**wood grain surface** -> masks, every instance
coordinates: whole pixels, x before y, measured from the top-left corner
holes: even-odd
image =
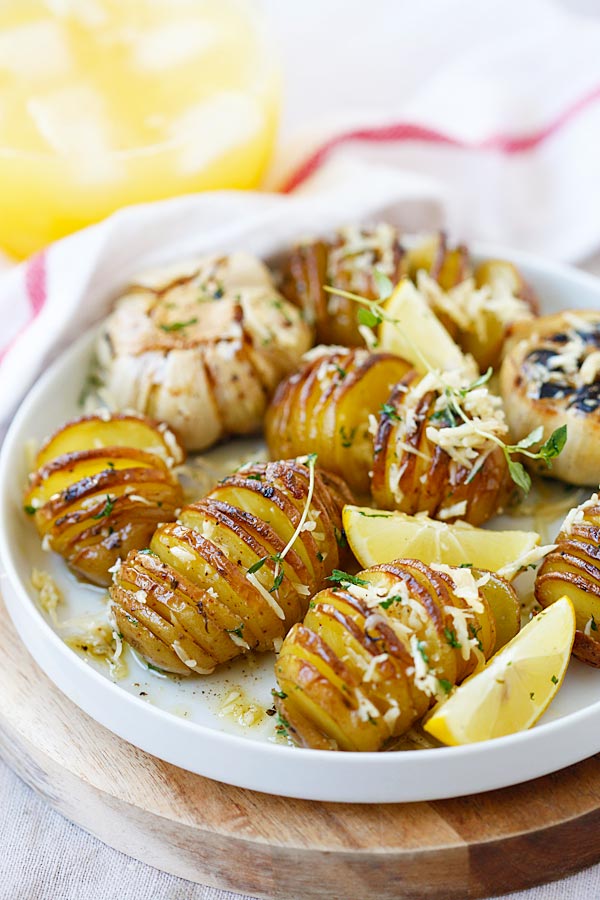
[[[41,672],[20,642],[0,600],[0,754],[20,776],[62,814],[113,847],[162,870],[195,881],[254,896],[292,900],[372,900],[486,897],[558,878],[600,860],[600,755],[529,784],[466,798],[436,802],[376,806],[307,802],[250,792],[204,779],[154,758],[111,734],[68,701]]]

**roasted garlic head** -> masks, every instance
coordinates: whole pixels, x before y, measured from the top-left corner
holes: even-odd
[[[529,463],[535,471],[578,485],[597,485],[600,481],[600,395],[600,312],[586,310],[562,312],[515,325],[511,331],[500,375],[500,386],[508,423],[514,440],[519,440],[538,426],[542,426],[545,439],[560,426],[567,425],[568,441],[559,458],[554,461],[550,471],[541,463]]]
[[[214,256],[137,278],[117,301],[115,309],[103,325],[96,345],[103,399],[114,409],[134,409],[157,418],[174,427],[189,450],[202,450],[229,435],[249,434],[259,430],[270,397],[281,379],[296,368],[303,353],[312,345],[312,331],[297,308],[283,298],[274,287],[269,271],[259,260],[243,252],[224,256]]]

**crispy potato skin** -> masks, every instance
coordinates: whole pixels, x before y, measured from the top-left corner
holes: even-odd
[[[151,664],[178,675],[203,674],[249,650],[270,651],[305,613],[311,596],[322,587],[325,577],[340,564],[341,509],[352,496],[342,481],[317,469],[306,521],[290,549],[283,553],[299,525],[308,502],[311,480],[309,466],[294,460],[246,466],[217,485],[207,497],[183,509],[177,522],[158,526],[147,552],[131,552],[116,574],[110,592],[115,617],[123,637]]]
[[[535,367],[532,363],[531,354],[559,353],[565,336],[573,332],[573,322],[580,321],[581,327],[595,329],[586,340],[587,351],[594,352],[600,348],[600,313],[588,310],[542,316],[530,323],[519,323],[510,330],[500,374],[500,388],[505,407],[507,419],[513,438],[519,440],[540,424],[544,427],[544,440],[559,426],[566,424],[568,431],[567,443],[559,457],[553,461],[550,471],[543,463],[532,461],[527,463],[534,472],[578,485],[598,485],[600,478],[600,408],[597,401],[600,378],[597,373],[591,383],[583,385],[577,381],[581,367],[575,373],[565,372],[555,367],[554,373],[562,379],[563,393],[555,392],[562,386],[545,380],[540,384],[534,382]]]
[[[125,415],[112,417],[89,416],[68,423],[42,446],[23,501],[27,509],[34,509],[33,518],[39,533],[49,548],[62,555],[72,570],[81,577],[98,585],[107,586],[111,580],[109,569],[130,550],[146,547],[158,523],[175,519],[175,511],[183,502],[182,490],[169,466],[184,459],[184,453],[174,434],[151,420]]]
[[[528,309],[533,316],[539,314],[539,305],[536,295],[517,268],[509,261],[498,259],[488,259],[475,266],[465,245],[450,246],[444,233],[440,232],[420,241],[406,251],[410,278],[418,282],[418,271],[424,271],[439,284],[444,291],[449,292],[467,279],[472,278],[477,288],[488,287],[497,296],[512,296],[524,302],[518,318],[523,318]],[[436,314],[463,351],[473,356],[483,373],[490,367],[496,368],[499,362],[508,324],[507,318],[484,306],[478,319],[476,327],[462,327],[449,309],[435,308]]]
[[[562,529],[556,539],[557,548],[548,554],[538,571],[535,584],[535,598],[541,606],[546,607],[565,595],[570,598],[575,608],[577,629],[572,654],[589,665],[600,669],[600,505],[595,504],[584,509],[582,520],[572,524],[567,533]]]
[[[369,416],[378,414],[381,406],[388,398],[393,386],[411,370],[410,364],[391,354],[370,354],[365,349],[323,348],[323,354],[313,357],[297,372],[280,385],[268,410],[265,422],[265,435],[271,458],[278,458],[312,452],[317,452],[319,463],[328,471],[343,476],[350,488],[365,495],[369,489],[369,475],[373,454],[373,438],[369,431]]]
[[[348,235],[348,229],[341,229],[332,240],[318,240],[299,244],[292,250],[283,266],[281,290],[285,297],[303,310],[307,321],[315,324],[318,343],[337,344],[349,347],[364,345],[364,341],[358,329],[357,306],[352,300],[330,294],[323,288],[327,286],[356,293],[369,300],[378,299],[379,294],[373,274],[373,268],[385,268],[385,272],[395,284],[405,273],[405,260],[398,233],[392,226],[381,225],[372,229],[352,229],[352,235]],[[368,263],[361,266],[357,260]]]
[[[473,525],[480,525],[497,512],[513,493],[513,486],[501,448],[494,446],[487,452],[484,462],[469,482],[473,470],[454,463],[447,452],[427,439],[426,430],[435,400],[434,392],[424,395],[416,412],[416,428],[406,442],[412,450],[397,446],[397,441],[400,424],[403,420],[406,388],[418,382],[419,376],[410,373],[393,392],[388,405],[393,414],[381,412],[375,440],[371,487],[374,500],[380,508],[398,509],[411,515],[423,511],[432,517],[452,521],[459,518]],[[444,510],[466,501],[466,511],[458,515],[445,515]]]
[[[487,585],[476,590],[479,612],[473,609],[458,595],[455,583],[447,572],[438,572],[416,560],[402,559],[370,568],[358,574],[359,586],[348,584],[340,588],[328,588],[314,597],[303,623],[293,627],[284,642],[274,669],[282,694],[275,700],[284,726],[296,744],[310,748],[369,751],[380,750],[388,746],[424,715],[434,700],[473,671],[478,658],[490,656],[496,641],[495,619],[485,595],[486,589],[503,590],[515,596],[510,584],[489,572]],[[464,650],[457,638],[455,620],[451,610],[458,611],[477,637]],[[433,683],[419,681],[416,664],[421,658]],[[400,602],[383,600],[394,596],[403,597]],[[475,571],[472,580],[479,580],[484,573]]]

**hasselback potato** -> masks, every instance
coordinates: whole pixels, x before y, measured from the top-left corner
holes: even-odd
[[[62,554],[73,571],[98,585],[109,585],[110,579],[109,569],[129,550],[146,546],[157,525],[175,518],[183,498],[181,487],[171,469],[183,461],[184,453],[175,436],[164,424],[130,414],[107,416],[97,414],[70,422],[48,439],[39,451],[24,500],[25,510],[33,517],[46,549]]]
[[[369,416],[377,414],[396,383],[411,370],[410,364],[391,354],[371,354],[363,349],[348,349],[340,347],[319,347],[309,353],[302,368],[281,383],[268,410],[265,422],[265,435],[271,458],[280,458],[311,452],[318,454],[320,464],[328,471],[342,475],[351,488],[360,493],[368,493],[369,477],[373,456],[373,441],[369,429]]]
[[[535,585],[535,598],[541,606],[546,607],[566,595],[572,602],[575,610],[577,627],[573,649],[573,654],[586,663],[600,668],[600,502],[597,493],[566,516],[556,541],[556,548],[547,555],[537,574]]]
[[[406,251],[406,260],[407,274],[416,282],[419,272],[425,272],[438,283],[443,290],[448,291],[473,275],[473,268],[468,249],[463,243],[454,247],[450,246],[445,232],[440,231],[433,234],[424,236],[415,241]]]
[[[554,461],[550,473],[540,461],[527,463],[536,471],[578,485],[598,485],[600,476],[600,312],[585,310],[564,312],[541,317],[530,322],[519,323],[511,329],[500,374],[500,385],[510,431],[516,441],[536,427],[543,426],[545,439],[559,426],[567,425],[568,441],[559,458]]]
[[[163,420],[176,429],[187,449],[201,450],[230,435],[247,434],[259,431],[269,398],[280,380],[297,366],[303,353],[312,345],[312,330],[303,320],[299,310],[279,294],[266,267],[257,259],[243,252],[224,256],[214,256],[138,278],[118,300],[115,309],[102,326],[97,345],[102,398],[114,409],[134,409]]]
[[[374,274],[375,268],[395,283],[404,273],[404,252],[400,244],[398,231],[389,224],[382,223],[371,228],[352,226],[341,228],[331,240],[306,241],[295,246],[283,266],[281,292],[293,303],[302,309],[308,321],[316,325],[317,339],[320,343],[359,346],[364,343],[358,327],[356,302],[325,291],[326,286],[353,292],[371,301],[380,297]]]
[[[280,691],[275,694],[281,726],[296,743],[310,748],[370,751],[384,749],[421,718],[435,700],[444,697],[452,687],[473,671],[478,660],[489,657],[495,645],[495,621],[486,593],[500,591],[511,595],[508,601],[517,603],[512,587],[497,575],[477,570],[426,565],[417,560],[401,559],[392,563],[375,566],[352,576],[339,572],[334,573],[338,583],[315,596],[303,623],[294,626],[283,643],[275,668]]]
[[[422,377],[412,372],[397,385],[379,417],[375,437],[371,487],[374,500],[380,508],[397,509],[410,514],[425,512],[432,517],[448,521],[461,519],[475,526],[483,523],[499,510],[512,493],[514,488],[502,448],[484,435],[491,434],[500,439],[508,433],[500,399],[491,394],[484,384],[471,386],[458,372],[431,372]]]
[[[223,480],[206,498],[183,509],[177,522],[158,527],[147,551],[130,553],[116,573],[110,592],[115,619],[124,639],[152,665],[179,675],[210,673],[216,666],[250,650],[270,650],[277,646],[292,625],[304,616],[311,596],[322,587],[325,578],[339,564],[342,529],[341,508],[351,497],[343,482],[316,468],[313,456],[304,462],[294,460],[246,466]]]

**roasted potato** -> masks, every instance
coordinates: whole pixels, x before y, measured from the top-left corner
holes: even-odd
[[[477,661],[490,656],[496,643],[496,626],[486,593],[491,590],[512,595],[513,604],[517,603],[512,587],[497,575],[477,570],[426,565],[417,560],[403,559],[373,567],[351,577],[336,572],[338,583],[315,596],[303,623],[294,626],[284,641],[274,669],[280,689],[275,698],[280,717],[280,727],[298,744],[310,748],[373,752],[388,746],[423,716],[435,699],[443,697],[475,668]]]
[[[48,439],[39,451],[24,500],[25,511],[32,515],[45,547],[62,555],[75,573],[99,585],[109,585],[111,578],[109,570],[128,550],[145,547],[158,524],[173,519],[183,500],[182,490],[171,468],[183,460],[184,453],[175,435],[163,424],[132,415],[94,415],[70,422]]]
[[[409,363],[391,354],[370,354],[366,350],[322,347],[311,351],[303,367],[280,385],[268,410],[265,422],[265,435],[271,457],[275,459],[310,452],[318,453],[319,463],[328,471],[342,475],[352,489],[363,494],[369,491],[369,474],[373,458],[373,438],[369,431],[369,416],[377,414],[394,386],[411,368]]]
[[[405,273],[404,255],[397,230],[390,225],[382,223],[372,228],[346,227],[340,229],[332,240],[307,241],[294,247],[283,267],[281,290],[285,297],[302,309],[307,320],[315,325],[318,343],[337,344],[349,347],[365,344],[359,330],[357,316],[358,307],[354,301],[327,292],[324,288],[328,286],[355,293],[371,301],[380,297],[373,272],[375,268],[395,282]]]
[[[292,625],[304,616],[311,596],[322,587],[325,578],[339,563],[342,531],[341,508],[350,495],[342,481],[315,468],[313,462],[288,461],[249,465],[223,480],[206,498],[183,509],[177,522],[163,525],[156,530],[148,550],[130,553],[116,573],[110,592],[112,607],[119,629],[130,645],[155,667],[181,675],[210,673],[216,666],[250,650],[267,651],[277,646]]]
[[[423,237],[406,250],[407,275],[416,282],[419,271],[424,271],[434,279],[444,291],[448,291],[467,279],[472,275],[473,270],[469,252],[465,245],[460,244],[455,247],[449,247],[446,233],[442,231]]]
[[[259,432],[267,403],[280,380],[297,366],[303,353],[312,345],[313,333],[297,309],[276,290],[268,270],[258,259],[242,252],[225,256],[213,256],[136,279],[118,300],[114,311],[103,324],[97,345],[102,398],[114,409],[134,409],[163,420],[176,429],[187,449],[203,450],[228,436]]]
[[[573,654],[587,664],[600,668],[600,501],[595,493],[591,498],[568,514],[556,539],[557,548],[547,555],[537,574],[535,585],[535,598],[541,606],[546,607],[566,595],[572,602],[575,610],[577,627]]]
[[[490,440],[482,437],[474,426],[473,420],[484,421],[487,428],[494,427],[499,435],[506,432],[500,401],[491,395],[484,385],[471,392],[465,382],[463,398],[459,388],[454,397],[465,405],[467,422],[463,422],[447,397],[444,379],[450,379],[451,373],[441,376],[434,372],[421,376],[411,373],[395,388],[379,417],[375,438],[371,485],[373,499],[380,508],[400,510],[409,514],[425,512],[431,517],[449,521],[461,519],[473,525],[480,525],[499,511],[512,494],[514,488],[502,449]]]
[[[548,469],[543,461],[526,461],[533,471],[577,485],[598,485],[600,478],[600,426],[600,312],[591,310],[577,311],[570,310],[517,324],[511,329],[500,374],[500,388],[511,433],[516,442],[539,426],[543,426],[545,440],[560,426],[567,425],[568,440],[559,457],[552,462],[552,468]]]
[[[498,365],[507,329],[515,321],[531,318],[538,310],[537,298],[517,268],[510,262],[497,259],[487,260],[474,267],[467,249],[463,244],[450,248],[444,234],[440,233],[420,242],[407,251],[409,273],[442,323],[464,352],[473,356],[482,372]]]

